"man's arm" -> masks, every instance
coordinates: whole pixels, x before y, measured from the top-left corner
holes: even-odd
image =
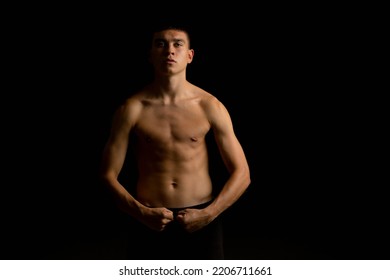
[[[188,231],[194,231],[208,224],[238,200],[242,195],[251,183],[249,166],[242,147],[235,134],[230,116],[225,106],[216,99],[212,99],[205,107],[215,138],[218,148],[224,163],[230,175],[220,192],[209,206],[201,210],[189,209],[183,211],[178,215],[178,219]]]
[[[249,186],[251,182],[250,175],[250,169],[245,154],[241,145],[235,134],[230,116],[225,106],[219,102],[216,107],[216,109],[212,111],[212,126],[216,142],[223,161],[230,175],[220,192],[208,209],[215,218],[237,201]]]
[[[133,124],[135,115],[131,110],[131,106],[128,104],[124,104],[118,108],[114,115],[110,133],[108,140],[104,148],[103,153],[100,173],[102,181],[109,189],[113,194],[116,202],[121,210],[133,216],[137,216],[140,215],[140,208],[142,207],[118,180],[118,178],[124,163],[129,143],[129,137]]]
[[[113,120],[109,138],[104,148],[103,153],[100,173],[102,181],[109,189],[113,194],[115,201],[120,209],[131,216],[137,219],[154,230],[161,230],[173,219],[173,215],[171,211],[165,208],[150,208],[145,206],[135,199],[118,180],[119,175],[124,164],[128,147],[131,130],[134,125],[141,108],[137,101],[128,101],[119,108],[115,113]]]

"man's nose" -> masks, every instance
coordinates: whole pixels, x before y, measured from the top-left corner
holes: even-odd
[[[174,54],[175,50],[174,46],[170,44],[168,45],[167,46],[167,52],[170,54]]]

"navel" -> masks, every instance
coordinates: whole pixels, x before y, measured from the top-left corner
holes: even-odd
[[[192,137],[190,138],[192,142],[197,142],[198,140],[198,138],[194,137]]]

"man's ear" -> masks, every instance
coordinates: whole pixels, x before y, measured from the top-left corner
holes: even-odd
[[[194,56],[194,50],[193,49],[189,49],[188,52],[188,61],[187,61],[189,65],[192,61]]]

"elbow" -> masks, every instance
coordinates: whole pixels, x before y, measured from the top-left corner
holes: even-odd
[[[247,163],[244,168],[244,180],[247,187],[249,187],[249,185],[250,185],[252,181],[250,171],[249,165]]]
[[[116,181],[116,177],[117,178],[116,174],[113,174],[113,172],[107,172],[102,171],[104,172],[100,172],[99,177],[100,180],[104,185],[109,186],[113,185],[113,182]]]
[[[109,176],[108,176],[105,174],[100,174],[99,178],[102,183],[107,186],[111,180],[110,180]]]
[[[248,188],[252,181],[251,179],[250,172],[249,168],[247,167],[243,168],[242,168],[240,172],[241,181],[244,187],[247,188]]]
[[[251,179],[249,170],[248,169],[245,173],[244,178],[244,180],[246,187],[250,187],[248,186],[250,185],[252,181]]]
[[[104,183],[108,183],[106,182],[110,181],[110,177],[108,172],[102,171],[100,171],[99,174],[99,180]]]

